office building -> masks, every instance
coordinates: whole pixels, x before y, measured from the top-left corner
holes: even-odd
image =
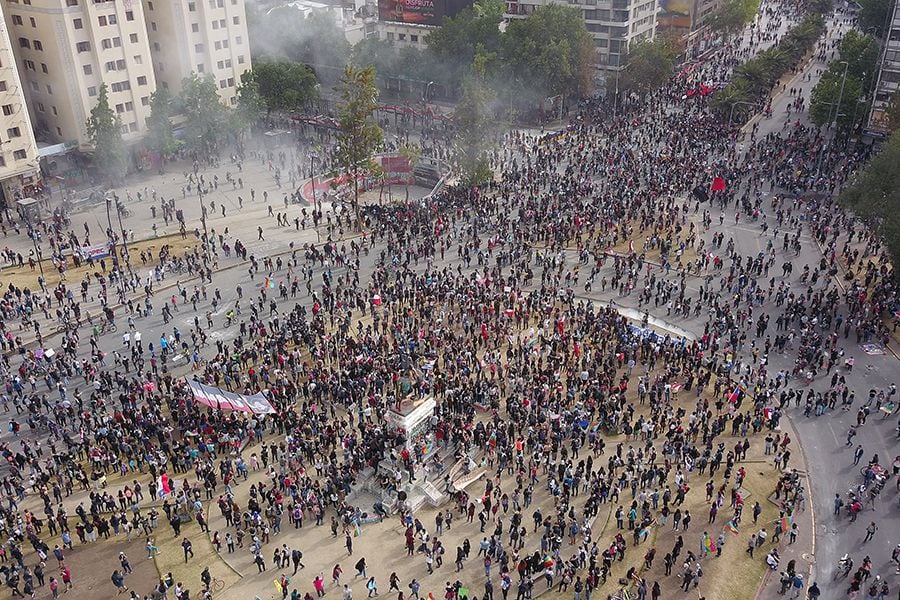
[[[8,29],[3,15],[6,7],[0,4],[0,109],[2,113],[0,132],[0,209],[11,208],[17,198],[31,196],[32,187],[40,183],[38,164],[37,148],[31,124],[27,102],[19,75]]]
[[[228,107],[236,103],[236,91],[241,82],[241,75],[251,68],[250,52],[244,0],[142,0],[154,69],[159,85],[164,86],[174,95],[180,91],[182,80],[192,74],[213,74],[221,101]]]
[[[123,138],[127,141],[135,140],[144,133],[150,110],[149,96],[156,88],[141,3],[128,0],[114,1],[92,0],[7,0],[5,17],[34,126],[35,135],[39,140],[83,147],[89,146],[86,121],[95,105],[101,84],[107,84],[110,104],[121,120]]]

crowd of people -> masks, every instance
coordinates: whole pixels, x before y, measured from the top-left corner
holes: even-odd
[[[719,81],[804,13],[803,2],[766,2],[747,44],[699,61],[656,93],[622,99],[614,114],[609,104],[587,102],[567,129],[550,135],[509,134],[493,158],[496,180],[478,188],[450,187],[426,201],[364,207],[365,236],[293,248],[286,260],[250,256],[246,300],[242,288],[229,314],[237,327],[233,339],[210,340],[211,312],[224,302],[215,281],[219,260],[248,260],[248,247],[221,234],[194,232],[199,245],[182,256],[141,256],[154,270],[146,281],[126,274],[121,260],[84,278],[80,292],[66,282],[27,290],[10,285],[2,301],[4,410],[15,411],[2,451],[9,468],[3,482],[3,576],[14,596],[29,596],[46,584],[56,598],[58,579],[43,580],[53,553],[64,587],[73,583],[64,555],[75,546],[119,536],[146,538],[148,558],[156,557],[161,511],[190,561],[194,542],[180,532],[186,514],[225,558],[247,547],[259,572],[303,569],[303,537],[274,539],[311,521],[343,539],[370,596],[379,593],[372,565],[354,555],[354,536],[367,533],[366,507],[353,502],[360,479],[378,479],[385,502],[371,508],[403,531],[403,548],[423,564],[407,586],[410,598],[441,593],[438,571],[448,551],[457,569],[442,591],[446,599],[517,595],[529,599],[543,586],[587,598],[608,582],[654,600],[675,588],[705,590],[704,572],[738,532],[748,537],[748,557],[779,571],[783,591],[816,599],[820,589],[792,562],[781,566],[776,542],[805,535],[792,519],[806,499],[792,460],[794,441],[778,429],[785,412],[806,402],[806,416],[855,405],[841,359],[848,344],[890,341],[884,316],[896,303],[896,288],[880,241],[835,204],[833,197],[869,152],[845,142],[823,143],[823,133],[797,121],[763,137],[755,126],[746,136],[711,112],[706,96],[687,93],[706,81]],[[87,356],[77,326],[65,329],[58,354],[29,351],[20,323],[42,340],[36,314],[61,324],[79,323],[89,296],[100,305],[100,322],[115,323],[117,303],[123,342],[110,358],[92,317]],[[760,502],[744,513],[745,460],[762,448],[780,472],[776,521],[759,524]],[[274,416],[217,410],[195,400],[180,372],[194,380],[248,396],[264,390]],[[429,475],[453,501],[429,523],[404,500],[406,484]],[[430,429],[410,436],[388,426],[383,415],[431,397],[437,405]],[[194,583],[162,578],[150,597],[212,597],[212,579],[206,570]],[[320,574],[304,586],[282,575],[277,586],[284,597],[322,596],[328,584]],[[278,182],[303,176],[299,152],[266,158]],[[201,281],[158,299],[153,293],[171,265]],[[464,570],[473,548],[467,537],[455,550],[444,543],[455,520],[476,544],[483,577]],[[752,227],[766,243],[765,250],[746,251],[728,228],[732,221]],[[650,331],[651,314],[685,323],[696,337]],[[220,180],[197,173],[186,173],[185,196],[201,187],[213,199]],[[449,463],[483,471],[484,481],[456,488]],[[124,555],[110,579],[117,591],[139,597],[125,582],[132,565]],[[141,324],[162,314],[166,331],[158,340],[141,339]],[[330,584],[348,600],[353,592],[334,556]],[[353,231],[353,214],[339,211],[327,216],[333,231]],[[188,333],[167,326],[176,312],[193,309]],[[175,203],[146,192],[166,218],[178,218]],[[874,392],[874,410],[896,401],[894,386]],[[705,486],[704,515],[691,515],[689,496]],[[812,243],[820,250],[814,262],[800,267],[796,257]],[[694,190],[708,188],[714,177],[726,183],[704,200]],[[866,597],[885,598],[889,584],[881,580]],[[58,230],[53,239],[80,243],[76,235]],[[642,312],[639,327],[620,307]],[[594,520],[603,510],[611,515],[607,529]],[[671,549],[654,546],[664,534],[673,538]],[[225,181],[237,189],[244,181],[229,172]],[[405,598],[395,572],[389,588]],[[866,593],[862,574],[850,594]],[[665,574],[652,568],[660,553]],[[839,9],[830,26],[848,17]]]

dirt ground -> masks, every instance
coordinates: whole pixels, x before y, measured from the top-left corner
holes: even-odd
[[[56,559],[51,555],[47,563],[46,574],[47,582],[52,575],[60,582],[59,595],[76,600],[83,599],[112,598],[116,596],[114,587],[110,579],[113,570],[119,566],[118,553],[124,551],[128,557],[134,572],[126,577],[126,584],[130,590],[135,590],[142,598],[160,580],[155,563],[147,557],[143,538],[133,536],[132,541],[126,543],[122,537],[114,543],[112,535],[109,541],[100,540],[93,544],[79,545],[76,540],[74,550],[66,552],[65,559],[71,570],[74,588],[64,595]],[[37,587],[35,599],[53,598],[49,586]],[[4,586],[0,595],[4,600],[11,597],[10,590]]]

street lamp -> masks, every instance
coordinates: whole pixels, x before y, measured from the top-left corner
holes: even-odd
[[[839,65],[843,63],[844,67],[838,99],[836,104],[837,108],[836,112],[834,104],[830,106],[828,120],[826,124],[826,129],[831,127],[833,115],[834,115],[835,120],[840,113],[840,107],[845,86],[849,63],[846,61],[840,61]],[[830,140],[829,143],[825,144],[819,154],[819,157],[817,163],[816,176],[817,180],[821,173],[822,162],[829,146],[830,146]]]
[[[129,275],[133,280],[133,272],[130,263],[130,255],[127,244],[127,235],[122,222],[122,209],[120,209],[119,200],[118,196],[114,194],[114,197],[116,201],[116,209],[118,220],[122,234],[123,240],[124,256],[127,268],[128,268]]]
[[[315,185],[314,160],[318,158],[317,154],[312,150],[309,155],[310,165],[310,170],[311,184],[313,200],[313,210],[316,211],[317,209],[317,205]]]
[[[752,107],[756,107],[756,104],[748,101],[737,101],[732,104],[730,111],[728,123],[731,125],[735,108],[739,105],[744,105]]]
[[[37,244],[36,237],[36,230],[33,225],[30,217],[26,217],[26,222],[28,226],[29,232],[29,236],[32,240],[35,252],[36,257],[41,274],[41,278],[45,280],[45,276],[42,264],[42,258],[40,250]]]
[[[120,296],[124,302],[125,291],[122,280],[122,271],[119,265],[118,259],[117,246],[115,240],[115,235],[112,224],[110,210],[112,199],[108,194],[105,199],[108,227],[107,234],[109,239],[110,249],[110,254],[112,258],[112,268],[118,271],[117,276],[118,285]]]

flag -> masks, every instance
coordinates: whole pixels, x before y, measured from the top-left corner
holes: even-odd
[[[728,398],[728,402],[732,404],[736,403],[742,393],[746,391],[746,387],[741,384],[738,384],[731,393]]]
[[[733,534],[738,535],[739,531],[735,524],[733,520],[731,520],[726,524],[726,529]]]
[[[372,302],[374,306],[380,306],[382,302],[380,295],[376,294],[372,296]]]
[[[273,289],[276,287],[274,281],[268,277],[266,277],[264,281],[263,289]]]
[[[792,517],[790,516],[783,516],[781,520],[781,524],[782,532],[785,532],[789,530],[792,523]]]
[[[711,187],[711,191],[724,191],[726,188],[726,183],[724,179],[720,176],[716,176],[713,180]]]

